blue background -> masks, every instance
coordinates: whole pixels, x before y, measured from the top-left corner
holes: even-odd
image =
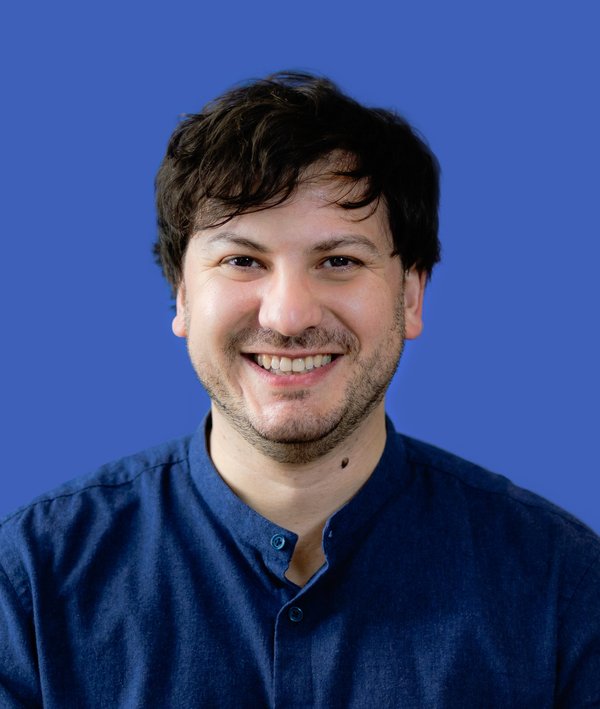
[[[597,453],[600,349],[598,336],[599,190],[599,7],[597,0],[574,2],[313,2],[182,3],[23,3],[4,11],[0,40],[3,71],[2,146],[2,338],[0,515],[43,491],[109,460],[195,429],[208,405],[189,365],[183,342],[172,336],[169,291],[149,253],[154,238],[153,177],[180,114],[194,111],[236,81],[283,68],[311,69],[330,75],[343,89],[366,103],[397,108],[425,134],[443,166],[441,234],[445,254],[427,293],[424,336],[409,345],[388,399],[391,415],[400,429],[478,462],[555,501],[600,531],[600,472]]]

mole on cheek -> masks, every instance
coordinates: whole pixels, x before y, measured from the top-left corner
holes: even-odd
[[[349,458],[344,458],[341,463],[341,468],[345,468],[348,464],[349,462]]]

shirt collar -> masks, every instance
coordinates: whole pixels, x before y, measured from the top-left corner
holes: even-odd
[[[210,413],[193,436],[190,445],[190,466],[191,474],[200,494],[223,533],[231,537],[244,554],[254,557],[254,561],[267,567],[274,575],[283,580],[297,540],[296,534],[273,523],[256,512],[242,501],[223,480],[212,463],[207,448],[207,436],[210,429]],[[338,563],[352,550],[375,515],[405,488],[409,477],[406,455],[402,439],[396,432],[388,417],[386,423],[387,436],[384,451],[374,471],[356,495],[328,519],[323,532],[323,544],[328,566]]]

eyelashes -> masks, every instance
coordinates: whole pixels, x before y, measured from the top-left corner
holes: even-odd
[[[340,255],[336,255],[326,258],[319,262],[318,267],[327,270],[336,270],[345,271],[355,269],[363,265],[361,261],[351,257]],[[222,260],[221,265],[229,266],[240,270],[263,269],[267,267],[256,259],[249,256],[233,256]]]

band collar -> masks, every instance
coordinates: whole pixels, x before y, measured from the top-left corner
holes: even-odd
[[[212,463],[207,448],[207,439],[210,432],[211,422],[209,413],[190,441],[189,461],[192,477],[200,494],[217,521],[240,549],[259,566],[265,566],[278,578],[283,579],[290,562],[297,540],[296,534],[273,523],[256,512],[240,499],[223,480]],[[408,479],[408,469],[402,437],[397,434],[390,419],[386,417],[386,444],[381,458],[371,476],[353,498],[331,516],[324,527],[323,544],[328,566],[336,563],[348,554],[378,511],[403,489]]]

